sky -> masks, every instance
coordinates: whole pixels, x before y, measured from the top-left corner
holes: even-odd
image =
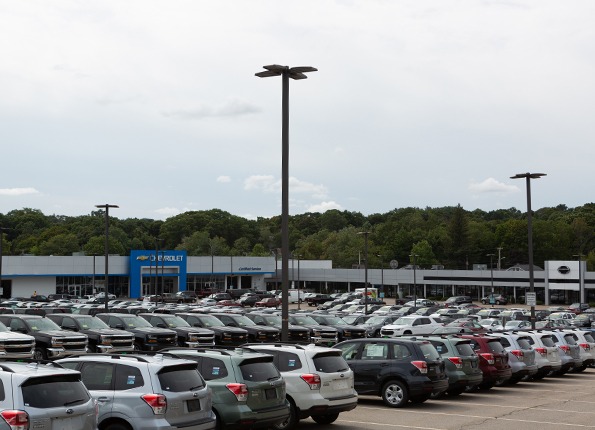
[[[548,175],[531,182],[532,209],[564,205],[571,208],[594,202],[590,189],[595,182],[595,131],[593,120],[595,104],[595,1],[589,0],[281,0],[51,0],[0,0],[0,214],[29,207],[48,215],[85,216],[104,204],[119,205],[109,213],[118,218],[145,218],[163,220],[187,211],[219,209],[244,218],[271,217],[281,214],[281,77],[256,78],[264,65],[311,66],[319,70],[289,83],[289,215],[336,209],[371,214],[407,207],[440,207],[461,205],[465,210],[527,209],[525,181],[509,179],[517,173],[544,173]]]

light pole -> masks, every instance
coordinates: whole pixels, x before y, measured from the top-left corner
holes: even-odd
[[[584,290],[582,286],[582,273],[581,263],[583,255],[584,254],[576,254],[572,256],[578,258],[578,269],[579,289],[579,303],[585,303]],[[1,257],[1,253],[0,251],[0,255]]]
[[[379,257],[381,261],[381,290],[383,293],[384,295],[384,286],[383,265],[383,256],[379,254],[376,256]]]
[[[490,265],[491,285],[491,294],[490,303],[493,308],[495,300],[494,295],[494,288],[493,269],[493,258],[496,254],[488,254],[486,255],[490,257]]]
[[[417,298],[416,279],[416,265],[417,267],[416,260],[417,262],[416,258],[419,256],[416,254],[411,254],[410,257],[412,257],[413,261],[414,285],[414,307],[417,308]]]
[[[2,284],[2,269],[3,249],[3,243],[4,231],[7,231],[11,229],[7,227],[0,227],[0,289],[3,295]]]
[[[365,262],[364,266],[365,272],[364,299],[364,307],[365,315],[369,314],[368,313],[368,239],[369,231],[365,231],[357,233],[364,235],[364,258]]]
[[[298,253],[297,258],[298,268],[297,283],[298,301],[298,310],[301,310],[300,295],[300,256]]]
[[[531,195],[530,179],[538,179],[547,174],[541,173],[524,173],[509,177],[512,179],[518,179],[523,178],[526,180],[527,202],[528,239],[528,247],[529,269],[529,286],[533,297],[534,291],[534,278],[533,255],[532,225]],[[535,328],[535,305],[531,304],[531,324],[533,331]]]
[[[288,341],[289,316],[288,285],[289,281],[288,277],[289,239],[289,231],[288,227],[289,221],[289,78],[296,80],[305,79],[308,77],[303,73],[317,71],[314,67],[307,66],[295,67],[291,68],[287,66],[275,65],[264,66],[265,71],[254,74],[258,77],[265,77],[282,76],[282,218],[281,226],[282,266],[282,326],[281,339],[284,343]]]
[[[104,209],[105,213],[105,240],[104,244],[105,264],[105,289],[104,287],[105,313],[109,312],[108,306],[109,292],[109,283],[108,279],[109,275],[108,263],[109,249],[109,208],[120,208],[116,205],[104,204],[102,205],[95,205],[96,208],[100,208]]]

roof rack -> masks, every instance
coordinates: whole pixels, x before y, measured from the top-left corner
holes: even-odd
[[[129,358],[133,358],[141,362],[150,362],[141,355],[154,355],[150,354],[140,351],[142,352],[136,352],[131,354],[125,353],[114,354],[98,353],[84,353],[69,355],[67,358],[85,357],[90,356],[107,357],[116,359]],[[159,353],[157,351],[155,355]]]

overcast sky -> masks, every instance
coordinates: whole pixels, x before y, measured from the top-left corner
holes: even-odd
[[[306,80],[290,81],[290,215],[336,209],[372,214],[405,207],[438,207],[462,205],[466,210],[526,209],[525,181],[509,179],[517,173],[540,172],[548,175],[531,183],[532,209],[564,204],[572,208],[593,202],[595,175],[595,3],[591,0],[409,0],[302,0],[298,1],[104,0],[0,0],[0,214],[27,207],[50,214],[75,216],[89,214],[98,203],[120,205],[109,213],[119,218],[165,219],[185,211],[219,209],[248,218],[276,216],[281,213],[281,77],[259,79],[254,74],[269,64],[317,67]]]

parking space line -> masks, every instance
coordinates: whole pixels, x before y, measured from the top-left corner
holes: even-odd
[[[423,430],[447,430],[444,428],[422,427],[417,426],[405,425],[392,424],[384,423],[364,422],[340,419],[335,422],[347,423],[352,424],[363,424],[367,426],[374,425],[385,427],[392,427],[405,428]]]

